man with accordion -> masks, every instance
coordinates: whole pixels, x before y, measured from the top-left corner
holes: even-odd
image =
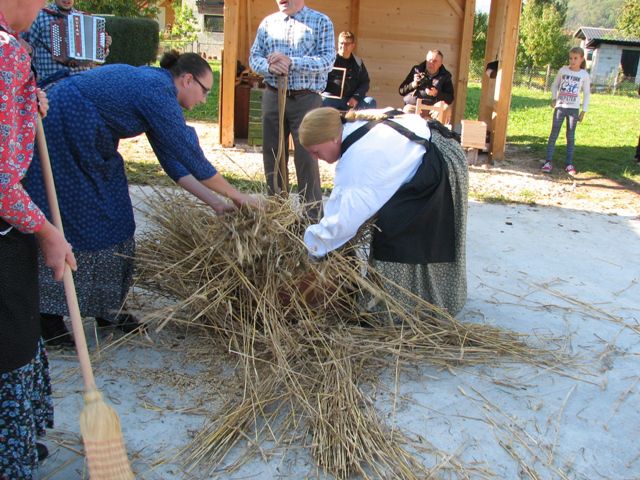
[[[111,39],[104,30],[104,19],[100,17],[92,17],[81,11],[74,9],[74,0],[55,0],[52,4],[42,9],[28,32],[23,35],[23,39],[29,43],[32,49],[32,64],[35,69],[39,87],[44,88],[67,76],[90,69],[103,62],[107,55]],[[76,36],[76,42],[70,42],[69,29],[74,28],[74,22],[78,32]],[[80,52],[73,49],[79,41]]]

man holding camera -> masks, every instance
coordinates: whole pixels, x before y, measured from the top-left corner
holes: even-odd
[[[422,99],[422,103],[428,105],[433,105],[439,102],[443,102],[450,106],[454,99],[454,89],[450,72],[443,65],[443,53],[439,50],[429,50],[426,55],[426,60],[418,65],[414,65],[405,79],[399,86],[399,94],[402,95],[405,105],[404,111],[410,113],[415,112],[415,106],[418,98]]]

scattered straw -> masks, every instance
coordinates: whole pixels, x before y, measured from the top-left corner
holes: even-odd
[[[139,244],[137,256],[139,278],[137,285],[156,297],[163,307],[145,313],[159,331],[171,322],[211,333],[211,342],[225,348],[238,363],[237,370],[243,382],[241,396],[231,399],[221,411],[184,452],[189,467],[234,470],[256,454],[268,459],[271,446],[289,448],[294,444],[307,447],[320,468],[341,479],[357,473],[363,478],[425,478],[434,472],[417,455],[420,449],[415,440],[382,420],[364,386],[376,383],[376,373],[391,367],[398,376],[402,366],[426,361],[444,367],[496,361],[497,357],[559,369],[560,358],[547,350],[531,348],[523,335],[484,325],[462,323],[407,291],[401,300],[392,297],[379,287],[387,282],[369,268],[361,253],[364,235],[319,263],[310,263],[302,238],[307,223],[292,199],[267,199],[264,211],[243,210],[232,216],[216,217],[210,210],[185,196],[157,194],[147,215],[151,228]],[[448,458],[434,470],[449,468],[466,477],[459,462]],[[366,307],[376,303],[375,311]]]

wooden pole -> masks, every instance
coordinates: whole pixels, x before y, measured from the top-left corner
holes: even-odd
[[[458,56],[458,70],[455,90],[456,96],[453,107],[453,112],[451,120],[451,124],[454,126],[459,124],[464,116],[467,93],[468,83],[469,68],[473,36],[473,31],[475,11],[475,0],[466,0],[464,13],[462,19],[462,31]]]
[[[492,0],[490,8],[488,23],[487,36],[484,61],[485,67],[488,63],[499,59],[500,54],[499,50],[501,43],[502,32],[504,27],[506,0]],[[483,73],[478,119],[485,122],[493,138],[493,110],[495,83],[495,78],[490,78]]]
[[[234,130],[235,84],[236,64],[238,56],[238,38],[239,0],[225,0],[224,7],[224,35],[223,46],[224,52],[222,63],[220,86],[220,111],[219,127],[220,144],[224,147],[232,147],[235,141]]]
[[[357,41],[358,41],[359,31],[360,9],[360,0],[350,0],[350,13],[349,28],[351,32],[355,35]],[[334,32],[337,34],[340,32]]]
[[[522,5],[521,0],[512,0],[507,2],[505,16],[505,26],[502,39],[501,57],[496,80],[496,86],[494,96],[495,105],[494,114],[494,134],[492,138],[490,154],[491,160],[503,160],[506,146],[506,139],[508,116],[510,108],[512,84],[514,75],[518,42],[519,21]]]

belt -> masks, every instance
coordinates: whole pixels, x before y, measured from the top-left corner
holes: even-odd
[[[289,97],[297,97],[309,94],[314,94],[318,93],[314,91],[309,89],[301,89],[299,90],[287,90],[286,92],[286,96]],[[267,89],[273,92],[278,92],[278,89],[268,84],[266,84]]]

